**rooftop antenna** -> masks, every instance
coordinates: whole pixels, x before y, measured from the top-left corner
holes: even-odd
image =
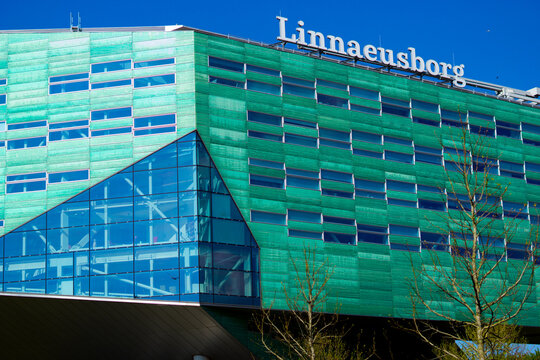
[[[78,23],[75,27],[73,24],[73,16],[71,12],[70,13],[70,30],[73,32],[81,32],[82,30],[82,26],[80,14],[79,12],[77,13],[78,17]]]

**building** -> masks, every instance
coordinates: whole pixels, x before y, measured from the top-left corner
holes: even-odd
[[[503,206],[508,213],[526,202],[526,231],[538,213],[534,206],[540,199],[540,111],[536,95],[503,90],[500,97],[453,87],[447,82],[429,81],[273,46],[259,44],[181,26],[146,28],[22,31],[0,32],[0,195],[2,234],[0,241],[0,302],[6,316],[2,339],[9,339],[12,352],[78,351],[83,337],[94,344],[110,339],[107,354],[180,357],[202,354],[214,359],[247,357],[249,312],[259,306],[287,309],[281,285],[295,286],[293,263],[309,245],[336,267],[328,286],[330,312],[339,303],[342,314],[379,318],[411,317],[410,289],[411,257],[419,258],[436,248],[448,253],[450,247],[434,228],[442,212],[452,210],[452,197],[441,199],[446,177],[444,167],[452,166],[449,153],[464,123],[470,133],[486,136],[494,156],[495,175],[503,183],[511,181],[511,195]],[[528,301],[533,305],[520,325],[538,327],[538,300],[534,292]],[[515,246],[502,244],[509,258],[523,259],[521,232]],[[22,336],[40,345],[34,349],[20,347],[15,339]],[[104,355],[96,348],[91,355]]]

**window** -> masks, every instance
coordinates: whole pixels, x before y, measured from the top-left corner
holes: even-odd
[[[355,140],[359,141],[363,141],[376,144],[382,144],[382,135],[378,134],[370,133],[356,130],[352,130],[352,139]]]
[[[6,194],[15,193],[41,191],[46,189],[46,178],[47,176],[45,172],[41,172],[37,173],[32,173],[13,175],[6,175]]]
[[[363,106],[350,103],[350,110],[365,113],[380,116],[380,109]]]
[[[472,165],[473,171],[480,173],[484,173],[485,172],[490,174],[499,175],[499,168],[497,159],[488,158],[488,157],[472,155]]]
[[[499,160],[500,170],[500,175],[515,178],[524,179],[524,171],[523,164],[519,163],[515,163],[506,161]]]
[[[59,76],[55,76],[49,77],[49,94],[55,94],[88,90],[89,90],[89,73],[80,73],[78,74],[72,74]]]
[[[388,231],[387,227],[375,226],[359,224],[357,226],[358,241],[361,242],[372,243],[377,244],[388,245]]]
[[[412,140],[405,139],[394,137],[390,137],[392,136],[385,135],[384,138],[384,142],[385,144],[389,143],[401,145],[410,147],[414,144],[412,144]]]
[[[345,234],[341,233],[329,232],[325,231],[324,234],[324,241],[326,242],[343,244],[354,245],[356,244],[356,236],[351,234]]]
[[[261,67],[249,64],[246,64],[247,70],[247,71],[268,75],[278,77],[280,76],[280,72],[281,71],[263,67]]]
[[[33,138],[20,139],[12,140],[8,140],[8,144],[7,149],[10,150],[29,148],[37,147],[46,146],[46,137],[35,137]]]
[[[412,119],[413,122],[416,123],[432,126],[436,127],[440,127],[440,121],[438,120],[428,119],[415,116],[413,116]]]
[[[251,221],[254,222],[273,224],[280,225],[286,225],[286,217],[284,214],[280,214],[268,212],[259,211],[251,210]]]
[[[471,209],[471,203],[467,195],[457,194],[458,193],[449,192],[447,195],[447,205],[448,209],[470,211]]]
[[[433,164],[438,165],[442,165],[442,151],[439,149],[423,146],[415,145],[415,161],[418,162]]]
[[[411,105],[413,109],[436,113],[438,114],[439,112],[439,105],[437,104],[422,101],[414,99],[411,100]]]
[[[496,126],[497,136],[501,136],[506,137],[517,139],[521,139],[520,124],[515,124],[498,120],[496,120]]]
[[[285,117],[284,119],[284,123],[287,124],[301,127],[310,128],[316,129],[318,126],[316,122],[314,122],[303,120],[289,118]]]
[[[250,185],[254,185],[259,186],[276,188],[283,189],[284,187],[284,179],[277,178],[266,176],[251,174],[250,175]]]
[[[247,79],[247,89],[249,90],[280,96],[281,94],[281,88],[280,86],[262,82]]]
[[[288,76],[283,76],[283,94],[287,94],[292,95],[304,97],[313,99],[315,96],[315,86],[314,81],[310,81],[296,78]]]
[[[95,89],[107,88],[114,87],[127,86],[131,86],[132,84],[132,80],[130,79],[125,79],[123,80],[117,80],[104,82],[94,83],[91,84],[91,88],[94,90]]]
[[[540,147],[540,141],[533,140],[525,138],[523,138],[523,143],[526,144],[535,146]]]
[[[430,200],[424,199],[418,199],[418,207],[424,209],[439,211],[446,211],[446,206],[445,202],[441,201]]]
[[[105,109],[101,110],[97,110],[91,111],[91,121],[105,120],[119,118],[132,117],[132,107],[122,107],[124,108]]]
[[[38,121],[35,121],[19,123],[7,124],[8,130],[14,130],[32,128],[39,127],[43,127],[47,125],[47,120],[42,120]]]
[[[467,127],[467,124],[466,119],[463,118],[461,113],[454,111],[449,110],[441,109],[441,123],[444,125],[455,127]]]
[[[468,113],[469,118],[474,118],[483,120],[492,121],[494,120],[494,117],[492,115],[488,115],[476,112],[470,111]]]
[[[331,189],[327,189],[323,188],[322,191],[322,195],[329,196],[347,198],[351,199],[354,197],[354,193],[353,192],[341,191]]]
[[[176,114],[167,114],[165,115],[158,115],[136,118],[134,118],[134,129],[135,127],[134,136],[147,135],[158,134],[170,132],[176,132]]]
[[[349,105],[349,103],[348,99],[341,98],[323,94],[317,93],[317,102],[320,104],[328,105],[342,108],[347,109],[348,109]]]
[[[209,56],[209,66],[211,67],[218,68],[231,71],[243,73],[244,71],[244,64],[239,62],[223,59],[215,57]]]
[[[5,94],[0,94],[0,105],[5,105],[7,102],[7,95]]]
[[[133,132],[131,127],[122,127],[120,128],[104,129],[96,130],[92,130],[91,132],[91,136],[94,137],[104,136],[122,134],[129,133]]]
[[[495,137],[495,129],[487,127],[483,127],[475,125],[470,124],[469,127],[471,133],[474,133],[479,135],[491,137]]]
[[[540,126],[536,125],[529,124],[524,122],[522,122],[522,131],[524,132],[528,132],[538,134],[540,134]]]
[[[528,260],[532,254],[530,245],[526,244],[521,244],[508,242],[506,245],[507,255],[507,259]]]
[[[68,140],[73,139],[88,138],[89,131],[88,129],[88,125],[86,127],[75,128],[61,129],[53,131],[51,129],[49,132],[49,141],[57,141]],[[85,120],[87,124],[89,120]]]
[[[510,219],[523,219],[528,220],[528,209],[527,204],[518,203],[509,201],[503,200],[503,210],[504,216]]]
[[[397,116],[406,117],[410,118],[410,108],[409,101],[404,101],[387,97],[381,96],[382,107],[381,105],[383,115],[384,114],[389,114]]]
[[[249,130],[248,131],[248,137],[250,137],[262,139],[275,141],[282,142],[282,136],[280,135],[271,134],[257,131]]]
[[[526,180],[528,184],[536,185],[540,185],[540,180],[536,179],[527,178],[527,180]]]
[[[538,164],[530,162],[525,162],[525,165],[526,171],[536,172],[540,173],[540,164]]]
[[[345,225],[355,226],[355,219],[338,217],[326,215],[323,215],[323,222],[325,223],[329,223]]]
[[[400,225],[396,225],[390,224],[389,227],[389,231],[390,235],[397,236],[414,237],[418,237],[418,228],[414,227],[404,226]]]
[[[75,171],[70,171],[51,173],[49,175],[48,182],[51,183],[72,182],[73,181],[88,180],[89,176],[89,170],[77,170]]]
[[[294,187],[316,190],[319,190],[320,188],[319,172],[288,168],[286,169],[287,181],[287,186]]]
[[[420,192],[420,191],[427,192],[442,194],[444,194],[444,189],[434,186],[429,186],[425,185],[417,184],[417,191]]]
[[[313,137],[306,136],[287,133],[285,133],[285,143],[293,144],[303,146],[315,148],[319,147],[318,146],[318,139]]]
[[[317,86],[323,86],[339,90],[347,91],[347,85],[321,79],[317,79]]]
[[[162,75],[149,76],[138,78],[133,79],[133,83],[135,88],[150,87],[171,84],[175,84],[175,74],[166,74]]]
[[[321,169],[321,178],[325,180],[338,181],[336,182],[351,183],[352,185],[353,179],[352,174],[340,172],[333,171],[329,170]]]
[[[288,232],[289,237],[309,238],[310,239],[322,240],[322,234],[321,232],[309,231],[301,230],[289,229]]]
[[[355,192],[357,197],[362,197],[376,199],[385,199],[386,195],[385,190],[385,183],[381,182],[366,180],[355,178]]]
[[[0,78],[0,86],[8,85],[7,84],[7,79],[3,78]]]
[[[483,217],[498,218],[498,219],[502,218],[502,214],[498,213],[501,207],[501,201],[500,197],[493,196],[489,196],[483,195],[485,196],[476,195],[476,200],[478,204],[477,206],[478,214]],[[470,203],[467,209],[470,212]]]
[[[384,154],[385,154],[384,158],[387,160],[400,162],[412,164],[413,162],[413,155],[393,151],[385,150]]]
[[[449,252],[450,249],[448,236],[446,235],[421,231],[421,244],[423,249],[429,250],[444,251]]]
[[[356,149],[353,149],[353,153],[354,155],[363,156],[381,159],[383,158],[383,153],[381,152],[371,151],[359,149],[354,148]]]
[[[248,111],[248,115],[247,117],[248,121],[277,126],[282,126],[282,117],[278,116],[267,114],[251,111]]]
[[[209,83],[218,84],[244,89],[245,87],[245,82],[243,81],[239,81],[222,78],[213,76],[209,76]]]
[[[117,71],[131,69],[131,60],[118,60],[120,61],[115,61],[103,63],[93,64],[91,66],[91,72],[94,73],[99,73]]]
[[[134,68],[152,67],[156,66],[160,66],[174,64],[175,62],[175,58],[164,58],[166,59],[162,59],[143,61],[135,62],[134,64]]]
[[[321,223],[321,214],[319,213],[311,212],[296,210],[289,209],[288,212],[288,220],[291,221],[305,222],[312,223],[317,223],[317,224]]]
[[[362,88],[351,86],[349,86],[349,92],[351,96],[362,98],[379,102],[379,92]]]
[[[319,144],[321,145],[351,150],[351,146],[350,133],[346,132],[328,129],[323,128],[319,128]]]
[[[387,200],[388,205],[401,206],[415,208],[417,207],[417,202],[415,201],[407,200],[392,198],[388,197]]]
[[[404,192],[411,193],[416,193],[416,185],[413,183],[404,182],[391,180],[386,180],[387,190]]]
[[[248,161],[249,165],[264,167],[281,170],[284,170],[284,164],[281,162],[279,162],[264,160],[253,158],[249,158]]]

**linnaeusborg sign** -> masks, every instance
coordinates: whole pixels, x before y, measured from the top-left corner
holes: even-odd
[[[281,16],[277,16],[279,23],[279,35],[277,39],[282,42],[297,44],[299,47],[319,50],[331,55],[350,58],[357,60],[375,63],[401,70],[411,71],[417,73],[425,74],[443,79],[453,79],[452,83],[458,87],[463,87],[467,84],[463,77],[465,65],[454,65],[443,62],[438,62],[432,59],[425,60],[416,54],[416,49],[412,47],[408,47],[408,52],[398,52],[394,58],[394,51],[369,44],[365,44],[362,48],[359,42],[355,40],[351,40],[346,43],[342,38],[332,35],[326,35],[316,31],[303,29],[304,22],[300,20],[297,23],[296,33],[287,36],[286,26],[287,18]],[[306,32],[310,38],[306,39]]]

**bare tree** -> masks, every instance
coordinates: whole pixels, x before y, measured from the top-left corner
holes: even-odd
[[[527,308],[527,301],[534,290],[535,250],[538,237],[537,231],[528,225],[526,205],[512,203],[511,207],[502,207],[502,202],[509,196],[509,185],[498,183],[493,173],[497,165],[497,155],[491,158],[483,136],[471,135],[466,131],[466,124],[462,123],[462,135],[447,150],[452,153],[450,161],[446,161],[446,192],[450,208],[443,214],[440,222],[431,222],[445,240],[448,235],[449,243],[426,244],[422,266],[413,266],[413,273],[411,298],[414,311],[414,331],[433,347],[439,358],[452,359],[490,359],[510,349],[506,345],[516,341],[519,328],[510,324]],[[445,326],[431,322],[419,320],[419,317],[445,321]],[[530,228],[530,236],[521,236]],[[455,345],[456,341],[462,345],[461,349]],[[443,343],[433,340],[443,338]]]
[[[337,360],[344,359],[357,360],[365,358],[360,347],[351,348],[342,338],[348,331],[340,326],[337,307],[333,312],[327,312],[327,285],[334,272],[334,268],[328,264],[327,257],[322,261],[316,261],[316,249],[308,246],[303,248],[303,257],[298,262],[290,257],[295,276],[295,287],[288,287],[282,283],[282,289],[286,303],[287,311],[272,311],[272,307],[261,310],[260,316],[256,316],[255,321],[260,334],[260,341],[266,352],[272,355],[275,359],[282,360],[298,359],[302,360],[333,359]]]

